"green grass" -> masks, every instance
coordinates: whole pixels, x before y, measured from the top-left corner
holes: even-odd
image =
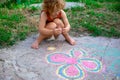
[[[5,46],[12,45],[16,43],[16,41],[23,40],[29,35],[29,33],[35,30],[32,26],[31,28],[27,21],[24,15],[22,14],[20,10],[9,10],[5,8],[0,8],[0,48]]]
[[[102,7],[102,6],[99,1],[91,0],[80,0],[80,2],[85,3],[87,8],[98,8]]]
[[[72,28],[71,32],[74,32],[73,36],[74,35],[76,36],[86,32],[93,36],[100,36],[111,37],[120,38],[120,1],[118,0],[65,0],[68,1],[77,2],[81,2],[85,3],[85,7],[81,7],[77,6],[73,8],[69,9],[65,9],[65,11],[67,15]],[[27,2],[27,1],[23,3],[23,2],[16,5],[17,4],[11,4],[11,5],[7,7],[5,6],[1,8],[0,9],[0,48],[5,47],[10,45],[14,45],[17,41],[24,40],[31,32],[35,32],[38,30],[34,27],[37,26],[30,22],[34,22],[36,23],[39,18],[40,13],[40,9],[35,7],[29,7],[30,4],[38,2],[41,2],[41,0],[31,0],[31,2]],[[35,21],[28,20],[30,19],[28,18],[33,18]],[[22,13],[25,11],[27,11],[26,13]],[[24,16],[27,15],[28,15],[28,17]],[[5,7],[7,8],[4,8]]]
[[[11,9],[16,9],[25,8],[32,4],[39,3],[43,2],[41,1],[43,0],[5,0],[7,1],[3,3],[1,2],[0,1],[0,6],[1,8],[5,7]]]
[[[86,3],[86,7],[80,8],[82,7],[77,7],[69,9],[67,9],[65,10],[67,14],[70,23],[72,28],[73,28],[72,30],[77,32],[77,33],[81,34],[80,30],[85,28],[85,32],[87,32],[91,34],[89,35],[96,36],[101,36],[112,37],[119,38],[120,36],[120,17],[118,5],[116,6],[109,6],[112,5],[116,5],[116,3],[119,4],[118,2],[112,1],[112,4],[111,2],[107,2],[102,0],[98,0],[98,2],[97,2],[94,0],[83,0],[85,1],[82,1]],[[102,7],[100,6],[99,7],[94,5],[94,6],[90,4],[92,4],[96,3],[98,4],[103,6]]]
[[[106,4],[106,7],[110,10],[112,11],[116,11],[120,12],[120,2],[118,3],[110,4]]]
[[[68,2],[79,2],[81,0],[65,0]]]

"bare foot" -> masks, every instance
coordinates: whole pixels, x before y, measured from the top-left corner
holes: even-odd
[[[32,44],[31,48],[36,49],[38,49],[39,45],[38,41],[37,40]]]
[[[33,43],[31,47],[31,48],[36,49],[40,48],[39,47],[39,45],[42,41],[43,40],[45,39],[45,36],[43,36],[39,35],[39,36]]]
[[[67,39],[66,40],[69,44],[74,45],[76,44],[75,40],[70,37]]]
[[[63,34],[63,35],[65,38],[65,39],[69,44],[74,45],[76,44],[75,40],[70,37],[68,33],[67,34]]]
[[[76,44],[75,40],[71,38],[69,43],[72,45],[75,45]]]

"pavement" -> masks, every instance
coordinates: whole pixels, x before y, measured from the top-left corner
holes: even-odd
[[[103,37],[95,37],[89,36],[77,37],[73,37],[76,41],[77,44],[73,46],[69,45],[64,39],[62,35],[56,40],[54,40],[44,41],[40,44],[39,49],[32,49],[30,46],[37,36],[37,34],[34,35],[30,36],[25,40],[20,42],[19,42],[15,45],[11,47],[2,49],[0,49],[0,80],[120,80],[120,39],[116,39]]]

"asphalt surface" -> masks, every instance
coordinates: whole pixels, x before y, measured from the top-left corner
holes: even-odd
[[[37,34],[30,37],[29,37],[25,40],[9,48],[1,49],[0,50],[0,80],[120,80],[120,54],[120,39],[116,39],[101,37],[93,37],[89,36],[79,37],[73,37],[76,41],[77,45],[72,46],[67,43],[61,35],[57,40],[55,40],[43,41],[37,50],[31,48],[30,46],[37,36]]]

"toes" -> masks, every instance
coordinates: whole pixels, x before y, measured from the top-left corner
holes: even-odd
[[[72,44],[70,45],[75,45],[76,43],[74,40],[70,42]]]
[[[35,44],[32,44],[31,48],[36,49],[38,49],[38,44],[34,43]]]

